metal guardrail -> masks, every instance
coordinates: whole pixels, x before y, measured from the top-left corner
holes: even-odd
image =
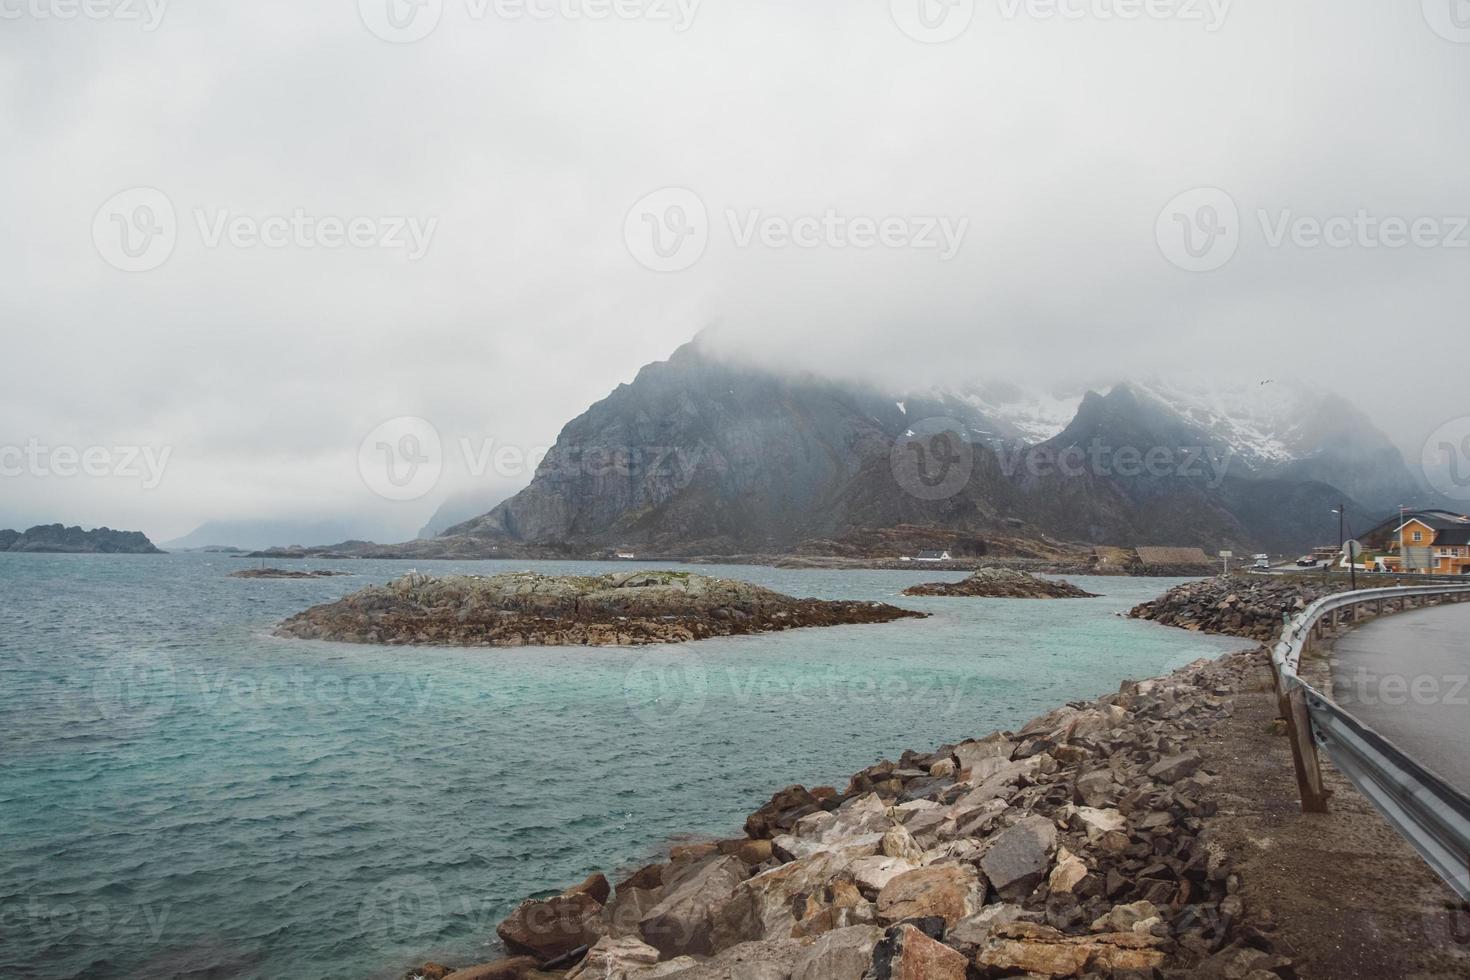
[[[1329,792],[1323,788],[1317,753],[1319,747],[1462,899],[1470,900],[1470,796],[1466,796],[1305,681],[1298,674],[1302,656],[1330,625],[1340,625],[1344,611],[1351,611],[1353,623],[1360,622],[1363,607],[1372,606],[1378,615],[1426,604],[1470,599],[1470,585],[1428,585],[1360,590],[1326,596],[1314,602],[1286,624],[1271,657],[1282,714],[1287,723],[1304,811],[1325,812]]]

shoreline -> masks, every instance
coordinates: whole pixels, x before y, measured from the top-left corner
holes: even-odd
[[[746,819],[746,837],[671,845],[668,857],[611,883],[599,874],[551,898],[526,900],[498,927],[506,958],[453,972],[429,963],[405,975],[460,980],[557,976],[702,979],[751,954],[776,965],[771,977],[863,976],[833,966],[857,957],[867,969],[886,956],[883,978],[922,956],[932,976],[999,975],[1039,957],[1075,964],[1078,971],[1195,967],[1214,957],[1253,958],[1229,923],[1217,933],[1206,923],[1231,920],[1227,876],[1180,863],[1173,877],[1147,878],[1136,863],[1162,840],[1205,855],[1198,831],[1213,778],[1187,743],[1230,712],[1221,690],[1239,687],[1260,654],[1244,651],[1194,663],[1165,677],[1123,684],[1118,693],[1057,708],[1021,727],[868,767],[852,776],[846,788],[788,786]],[[1143,754],[1119,773],[1107,762],[1121,753]],[[1185,888],[1185,919],[1170,911]]]

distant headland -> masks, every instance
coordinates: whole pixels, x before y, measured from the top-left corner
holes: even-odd
[[[79,526],[67,527],[58,523],[31,527],[23,532],[12,530],[0,530],[0,552],[128,554],[164,554],[142,532],[114,530],[107,527],[85,530]]]

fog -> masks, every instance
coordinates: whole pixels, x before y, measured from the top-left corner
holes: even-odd
[[[54,521],[141,529],[164,541],[211,519],[346,517],[381,528],[381,539],[410,536],[445,497],[473,483],[513,489],[566,421],[706,326],[744,358],[909,388],[992,376],[1060,386],[1134,376],[1303,379],[1348,394],[1411,456],[1445,421],[1470,414],[1457,366],[1467,355],[1470,34],[1449,17],[1450,2],[1253,4],[1183,0],[803,2],[372,0],[323,4],[94,0],[0,0],[0,205],[4,211],[0,447],[93,451],[92,467],[10,462],[0,481],[0,527]],[[445,470],[428,493],[388,500],[358,472],[362,442],[387,419],[427,419],[445,447]],[[507,450],[502,464],[473,479],[462,446]],[[167,463],[152,481],[143,449]]]

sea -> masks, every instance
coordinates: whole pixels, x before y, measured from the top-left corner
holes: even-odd
[[[289,562],[353,575],[309,580],[232,579],[227,574],[257,562],[213,553],[154,556],[0,554],[0,978],[249,978],[303,980],[396,978],[429,959],[461,967],[500,955],[494,927],[523,897],[554,893],[599,870],[611,877],[655,859],[673,842],[740,835],[744,817],[785,785],[844,785],[852,772],[883,759],[1020,725],[1051,708],[1244,646],[1241,640],[1201,635],[1125,618],[1123,612],[1182,580],[1071,577],[1098,599],[1036,600],[901,597],[908,584],[963,578],[953,571],[789,570],[758,566],[686,566],[801,596],[885,601],[931,613],[931,618],[710,640],[669,647],[486,649],[363,646],[273,638],[272,625],[300,610],[407,573],[415,564],[401,561]],[[629,563],[468,561],[419,563],[420,572],[488,574],[512,570],[583,574],[630,568]]]

